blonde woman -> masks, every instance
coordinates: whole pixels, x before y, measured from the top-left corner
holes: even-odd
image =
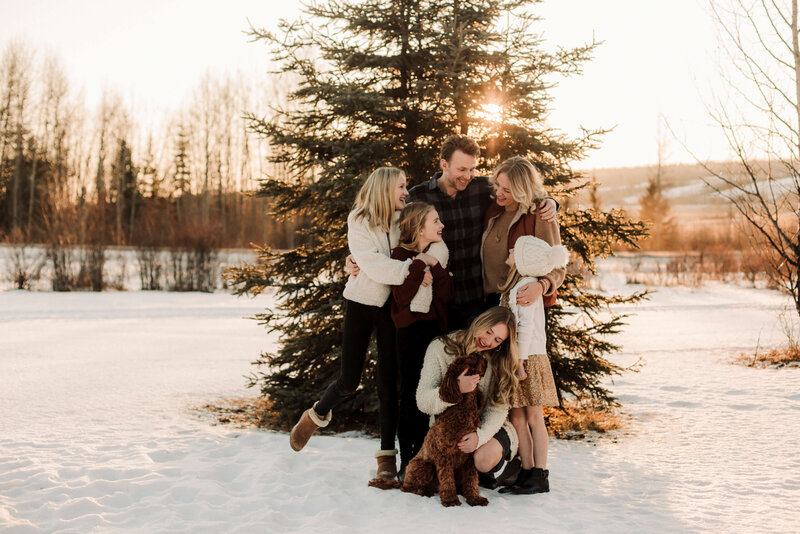
[[[394,447],[398,413],[397,380],[397,366],[395,350],[395,329],[390,314],[389,298],[392,285],[402,284],[414,259],[400,261],[389,258],[392,248],[397,245],[399,234],[397,219],[408,195],[406,177],[400,169],[381,166],[370,175],[360,190],[348,218],[348,247],[362,270],[358,276],[349,278],[344,289],[345,306],[340,375],[326,390],[321,399],[305,412],[291,431],[290,444],[295,451],[301,450],[316,430],[329,424],[333,409],[354,392],[359,385],[372,332],[377,330],[378,363],[377,367],[378,395],[380,402],[380,424],[381,448],[377,453],[379,478],[394,478],[397,473]],[[436,261],[428,255],[418,254],[415,258],[432,265]],[[430,285],[432,280],[429,273],[424,276],[423,285]]]
[[[484,376],[462,374],[458,377],[459,389],[463,394],[473,391],[478,387],[485,399],[481,414],[481,425],[477,430],[462,437],[458,446],[462,452],[473,455],[474,463],[480,473],[497,473],[517,452],[518,440],[514,429],[507,419],[511,397],[517,385],[515,374],[517,363],[516,323],[514,316],[509,309],[497,306],[489,309],[475,318],[467,329],[453,332],[431,342],[426,352],[416,397],[419,410],[434,417],[452,405],[440,398],[439,387],[451,362],[458,356],[478,352],[485,356],[489,365]]]
[[[542,218],[541,207],[546,195],[541,176],[532,163],[524,157],[516,156],[503,161],[494,172],[493,181],[495,203],[487,210],[481,242],[481,258],[483,271],[484,293],[488,303],[498,304],[500,299],[499,288],[507,278],[509,269],[506,260],[517,239],[523,235],[532,235],[552,245],[560,244],[560,233],[557,219],[548,221]],[[536,302],[540,297],[544,297],[544,307],[554,304],[556,289],[562,284],[566,270],[562,267],[557,267],[534,282],[525,285],[518,293],[525,296],[518,298],[517,303],[524,307]]]

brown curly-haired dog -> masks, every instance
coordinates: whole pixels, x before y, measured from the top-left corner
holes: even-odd
[[[473,392],[461,394],[458,384],[458,376],[467,369],[466,375],[478,374],[482,377],[488,367],[485,358],[477,353],[456,358],[450,365],[439,387],[439,396],[446,402],[457,403],[444,411],[429,430],[419,452],[408,464],[402,487],[397,481],[371,481],[370,485],[384,489],[401,486],[402,491],[429,497],[435,493],[437,485],[443,507],[461,505],[457,495],[457,483],[470,506],[486,506],[489,500],[479,495],[478,474],[474,464],[472,454],[463,453],[458,447],[459,441],[466,435],[476,430],[480,425],[479,411],[482,404],[482,396],[477,387]]]

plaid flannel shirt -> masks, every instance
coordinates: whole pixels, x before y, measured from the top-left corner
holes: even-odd
[[[444,225],[443,239],[449,250],[450,257],[448,266],[453,274],[455,289],[454,303],[459,304],[482,301],[484,297],[480,251],[484,217],[487,209],[492,203],[492,188],[487,177],[483,176],[473,178],[464,191],[459,191],[454,198],[441,191],[436,182],[441,175],[440,171],[433,178],[410,189],[408,201],[424,201],[434,206],[437,210],[441,221]]]

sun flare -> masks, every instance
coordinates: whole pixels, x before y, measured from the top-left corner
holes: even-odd
[[[503,122],[504,112],[502,105],[492,103],[488,103],[481,106],[480,111],[476,114],[481,119],[493,122]]]

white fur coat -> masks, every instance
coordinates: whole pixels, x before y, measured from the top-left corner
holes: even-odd
[[[412,312],[425,313],[429,312],[432,303],[433,291],[432,284],[426,287],[420,286],[417,292],[410,302],[410,309]],[[432,243],[426,253],[437,259],[442,267],[446,269],[449,258],[449,250],[443,241]],[[430,270],[427,266],[425,270]]]

